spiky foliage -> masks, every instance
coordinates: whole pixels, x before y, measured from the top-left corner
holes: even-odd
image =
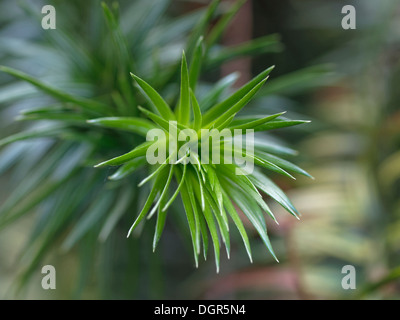
[[[143,144],[146,133],[151,128],[163,126],[165,121],[176,118],[181,126],[204,127],[254,128],[256,132],[304,123],[283,119],[281,114],[259,117],[242,115],[233,118],[261,87],[272,68],[267,69],[225,100],[222,95],[236,81],[237,75],[231,74],[203,92],[199,101],[197,91],[203,85],[199,80],[201,73],[216,67],[227,60],[239,56],[280,50],[281,46],[276,35],[256,40],[233,48],[221,48],[216,45],[222,33],[243,1],[239,1],[224,13],[211,30],[207,32],[211,20],[218,14],[219,1],[213,1],[204,12],[177,19],[173,22],[161,20],[169,1],[146,1],[136,1],[130,8],[119,16],[117,7],[110,8],[103,3],[102,10],[106,25],[100,22],[98,10],[89,10],[93,28],[93,35],[87,39],[81,36],[86,33],[73,30],[64,31],[60,26],[46,35],[51,46],[35,47],[42,54],[25,57],[21,65],[51,63],[52,71],[45,81],[13,68],[2,66],[0,70],[32,85],[38,90],[34,91],[20,83],[13,83],[3,87],[0,102],[9,106],[10,110],[20,110],[19,101],[29,101],[29,108],[22,110],[18,119],[29,124],[27,129],[20,125],[17,132],[1,140],[1,171],[14,167],[16,187],[0,209],[0,229],[36,209],[38,216],[24,250],[30,261],[22,277],[24,283],[53,246],[61,240],[61,248],[67,250],[77,245],[83,248],[95,247],[98,239],[105,242],[120,221],[128,223],[138,211],[139,215],[132,227],[136,227],[156,200],[156,205],[151,212],[157,215],[154,248],[160,237],[166,217],[166,208],[173,209],[172,202],[180,194],[188,220],[196,263],[202,238],[204,255],[207,253],[208,229],[214,246],[217,265],[219,260],[219,232],[229,252],[228,216],[232,218],[240,233],[250,256],[250,246],[242,223],[231,200],[247,215],[271,251],[262,210],[273,216],[260,194],[258,188],[272,197],[293,214],[297,212],[285,195],[266,175],[258,171],[250,177],[232,175],[233,167],[225,165],[220,168],[209,165],[174,165],[155,168],[145,163],[141,157],[149,145]],[[254,159],[257,165],[292,177],[287,171],[307,173],[276,155],[293,155],[292,150],[258,139]],[[173,54],[160,58],[160,53],[181,45],[181,38],[186,40],[184,47],[190,62],[190,68],[186,68],[186,62]],[[110,170],[94,169],[93,165],[100,161],[120,154],[125,155],[103,162],[100,166],[124,164],[105,182]],[[95,251],[83,249],[81,277],[86,277]],[[150,189],[136,187],[150,171],[154,173]],[[142,76],[146,81],[135,75],[132,81],[129,71]],[[175,101],[179,107],[173,111],[170,107]],[[133,89],[133,81],[141,90]],[[192,118],[187,117],[192,107]],[[182,79],[179,91],[179,73]],[[175,183],[175,192],[169,192]],[[175,38],[178,29],[181,37]],[[26,48],[33,45],[26,41]],[[139,109],[140,104],[148,109]]]
[[[263,199],[259,189],[277,201],[298,219],[298,213],[284,193],[262,172],[236,174],[241,170],[239,164],[223,162],[216,164],[203,163],[199,156],[201,148],[202,129],[228,129],[237,135],[237,129],[243,135],[244,130],[250,129],[257,132],[295,125],[306,122],[300,120],[294,121],[279,118],[283,113],[251,118],[236,116],[253,97],[266,81],[273,67],[268,68],[231,95],[202,114],[202,108],[192,90],[197,80],[192,78],[192,83],[185,55],[182,54],[180,96],[174,111],[150,85],[136,75],[131,74],[147,99],[152,111],[138,107],[152,122],[139,118],[116,117],[94,119],[87,122],[102,126],[131,131],[146,136],[146,132],[153,126],[165,131],[167,136],[171,134],[169,122],[176,123],[176,130],[193,129],[197,134],[198,152],[188,152],[174,162],[168,161],[184,143],[166,155],[166,160],[155,168],[152,173],[141,182],[139,187],[150,180],[154,182],[146,202],[129,231],[128,236],[146,216],[150,219],[157,211],[157,218],[153,244],[154,251],[163,231],[168,209],[179,193],[184,206],[192,240],[195,261],[197,267],[202,236],[204,257],[206,258],[208,247],[208,233],[210,233],[214,248],[217,271],[219,270],[220,250],[220,236],[225,245],[229,257],[230,245],[228,216],[232,219],[241,235],[248,254],[251,261],[251,251],[247,235],[240,217],[236,211],[233,202],[241,209],[258,232],[271,254],[278,260],[269,241],[263,211],[276,221],[274,215]],[[158,148],[159,140],[144,142],[128,153],[100,163],[95,167],[123,165],[110,179],[120,179],[148,165],[145,158],[149,148]],[[259,166],[293,178],[289,171],[309,176],[309,174],[292,163],[273,155],[274,151],[260,141],[256,141],[254,153],[245,155]],[[191,64],[190,70],[197,69],[202,56],[198,55]],[[176,180],[177,188],[169,199],[173,176]],[[218,153],[225,154],[225,142],[223,138]],[[195,158],[191,163],[182,163],[185,158]],[[198,48],[202,46],[201,37],[198,42]]]

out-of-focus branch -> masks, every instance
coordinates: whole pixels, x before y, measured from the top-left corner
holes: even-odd
[[[241,8],[224,34],[222,41],[225,46],[232,46],[248,41],[252,39],[253,25],[252,0],[248,0]],[[240,76],[235,86],[240,86],[247,82],[251,79],[251,58],[240,58],[227,62],[221,66],[221,70],[222,76],[224,76],[235,71],[240,72]],[[235,2],[232,0],[226,0],[226,2]]]

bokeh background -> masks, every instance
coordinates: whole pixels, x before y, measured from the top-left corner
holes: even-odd
[[[271,241],[280,260],[278,265],[269,255],[253,229],[248,225],[254,261],[251,265],[238,235],[232,234],[233,240],[231,258],[222,257],[220,274],[216,274],[212,257],[195,269],[188,239],[176,230],[187,228],[174,221],[169,221],[157,252],[151,253],[152,227],[146,225],[140,237],[126,240],[125,235],[129,225],[120,225],[105,242],[88,241],[85,248],[62,250],[60,243],[55,242],[42,258],[22,291],[16,296],[29,299],[164,299],[400,299],[400,291],[400,106],[400,3],[395,0],[334,0],[247,0],[221,40],[223,46],[232,46],[272,34],[280,35],[280,44],[269,50],[260,49],[258,54],[224,62],[221,67],[209,69],[202,77],[204,89],[225,75],[238,70],[241,75],[235,85],[239,85],[270,65],[277,65],[270,79],[250,107],[254,113],[269,113],[287,110],[289,118],[313,120],[310,124],[278,131],[273,135],[300,153],[292,160],[314,176],[315,180],[299,178],[295,181],[273,175],[274,180],[287,194],[302,215],[299,222],[277,205],[270,203],[280,222],[279,227],[269,223]],[[34,14],[45,4],[53,4],[57,10],[57,29],[65,28],[87,34],[88,39],[96,39],[98,29],[90,27],[94,14],[100,7],[100,1],[22,1],[2,0],[0,4],[0,63],[55,81],[60,80],[54,72],[68,71],[68,66],[51,59],[55,44],[47,39],[58,35],[53,30],[43,30]],[[209,1],[147,1],[147,15],[135,13],[134,1],[119,1],[121,14],[129,15],[133,26],[138,18],[142,27],[151,21],[161,26],[143,34],[151,48],[161,47],[159,54],[165,60],[179,58],[184,34],[190,31]],[[26,215],[0,230],[0,298],[13,300],[15,282],[30,261],[24,252],[39,206]],[[23,125],[14,121],[20,110],[38,102],[30,85],[13,82],[4,74],[0,74],[0,139],[18,131]],[[12,149],[2,149],[0,164],[0,205],[19,187],[12,184],[16,176],[23,177],[27,185],[33,177],[33,169],[20,164],[14,171]],[[57,271],[57,289],[46,291],[41,288],[41,265],[53,264]],[[341,26],[343,6],[351,4],[356,8],[356,30],[344,30]],[[344,290],[341,285],[344,265],[353,265],[356,269],[356,290]],[[79,85],[79,75],[74,84],[55,84],[84,95],[86,88]],[[165,36],[170,45],[160,44],[151,40],[166,31],[163,23],[171,27]],[[46,142],[39,139],[30,142],[34,148],[46,148]],[[145,72],[152,67],[150,63],[139,67]],[[66,39],[58,38],[61,46]]]

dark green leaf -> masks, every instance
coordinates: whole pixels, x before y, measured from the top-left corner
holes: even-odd
[[[132,232],[144,218],[150,209],[157,195],[165,181],[167,170],[163,170],[157,177],[153,185],[149,195],[141,211],[132,225],[128,232],[127,237],[129,237]]]
[[[207,69],[210,68],[210,69],[228,61],[242,56],[263,54],[271,52],[282,52],[283,46],[278,39],[281,38],[277,35],[270,35],[268,36],[259,38],[234,46],[232,46],[211,52],[208,57],[206,64]]]
[[[95,101],[84,98],[73,96],[67,93],[63,92],[48,85],[20,71],[4,66],[0,66],[0,71],[7,73],[27,82],[28,82],[44,92],[58,99],[63,102],[68,102],[75,103],[83,109],[88,111],[101,114],[105,114],[109,113],[109,107],[96,101]]]
[[[202,64],[203,54],[204,54],[203,41],[203,37],[200,37],[197,42],[195,48],[194,52],[193,57],[190,63],[189,76],[190,88],[194,91],[195,91],[199,76]]]
[[[196,132],[200,130],[202,126],[202,116],[201,112],[200,107],[196,98],[192,90],[190,91],[191,95],[191,103],[192,105],[194,118],[193,123],[193,128]]]
[[[244,130],[249,129],[254,129],[254,128],[272,120],[280,116],[286,112],[282,112],[280,113],[274,114],[263,118],[245,123],[239,125],[231,126],[230,127],[231,130],[240,129]]]
[[[237,0],[229,9],[220,19],[216,25],[213,28],[206,40],[207,46],[207,50],[217,43],[217,42],[220,38],[235,15],[247,0]]]
[[[234,200],[234,201],[240,208],[254,226],[258,232],[264,243],[276,261],[278,261],[270,242],[267,232],[267,230],[263,224],[259,219],[260,214],[259,213],[260,209],[255,202],[255,201],[247,197],[243,193],[239,192],[236,188],[232,187],[228,184],[225,184],[224,187]]]
[[[311,175],[304,170],[290,162],[273,155],[263,152],[256,151],[255,154],[261,159],[268,162],[273,163],[283,169],[297,173],[308,177],[314,179]]]
[[[254,96],[266,81],[269,77],[266,77],[259,83],[254,87],[242,98],[236,103],[219,116],[216,120],[211,122],[211,124],[207,125],[209,127],[213,125],[217,127],[222,124],[226,121],[231,117],[232,117],[244,107]]]
[[[223,196],[224,206],[234,222],[242,238],[248,255],[251,262],[252,262],[252,258],[250,245],[247,234],[244,227],[242,222],[236,210],[228,196],[227,196],[225,192],[223,192]]]
[[[190,87],[188,69],[186,59],[184,51],[182,55],[181,68],[181,78],[180,97],[179,102],[177,106],[176,112],[176,116],[178,120],[178,122],[184,125],[188,125],[190,118]]]
[[[94,166],[97,167],[101,167],[109,165],[111,166],[115,166],[120,165],[131,160],[145,155],[147,150],[150,145],[154,143],[155,142],[150,141],[149,142],[145,142],[141,144],[131,151],[125,154],[100,163]]]
[[[255,184],[255,186],[275,200],[294,216],[298,219],[299,213],[285,194],[276,184],[265,175],[259,172],[255,171],[252,175],[249,176],[250,180]]]
[[[92,119],[87,121],[88,123],[93,124],[104,127],[111,128],[138,133],[143,136],[147,135],[148,130],[155,128],[154,124],[149,121],[145,119],[132,117],[108,117],[106,118],[102,118]]]
[[[108,178],[111,180],[118,180],[122,179],[131,174],[146,163],[146,158],[144,157],[139,157],[128,162],[121,166],[113,175]]]
[[[239,73],[235,72],[226,76],[220,80],[208,90],[207,94],[202,98],[199,104],[202,111],[207,111],[207,110],[218,102],[221,96],[225,91],[228,88],[233,85],[238,78],[239,77]]]
[[[207,111],[203,117],[203,123],[207,125],[212,122],[236,104],[252,91],[255,93],[253,89],[266,79],[269,74],[274,68],[274,65],[259,74],[250,81],[243,86],[229,97],[223,101],[219,103]]]
[[[152,88],[149,84],[137,76],[132,73],[131,74],[131,75],[136,81],[141,89],[142,89],[145,96],[148,100],[150,105],[153,109],[153,111],[158,113],[160,115],[165,119],[170,120],[175,120],[175,116],[169,106],[156,90]]]

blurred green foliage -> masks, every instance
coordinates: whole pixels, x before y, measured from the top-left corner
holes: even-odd
[[[26,297],[57,298],[287,298],[358,298],[399,299],[400,181],[399,128],[400,36],[398,32],[399,6],[396,0],[372,1],[323,1],[307,0],[270,2],[253,0],[254,42],[227,49],[219,42],[225,22],[221,18],[228,7],[215,7],[214,14],[203,7],[183,13],[186,2],[157,0],[151,1],[119,1],[119,8],[109,5],[120,21],[121,31],[110,16],[104,17],[99,1],[53,1],[58,10],[56,30],[45,32],[40,28],[40,3],[23,2],[20,8],[12,1],[2,1],[0,7],[0,31],[0,64],[22,70],[74,97],[85,97],[77,104],[88,107],[69,114],[67,128],[44,121],[12,121],[17,115],[20,120],[38,120],[49,105],[55,111],[51,119],[66,118],[65,108],[24,82],[15,82],[4,74],[0,76],[0,121],[2,138],[27,129],[49,135],[49,139],[23,141],[3,147],[0,160],[2,209],[6,212],[0,223],[3,227],[0,234],[0,265],[1,295],[12,296],[9,278],[25,281],[33,277]],[[267,200],[280,222],[280,227],[269,226],[271,242],[281,262],[278,266],[267,254],[250,223],[246,225],[252,245],[254,265],[249,265],[238,233],[232,233],[231,260],[221,259],[221,273],[217,276],[211,260],[196,270],[192,263],[190,237],[183,214],[173,214],[166,226],[158,254],[151,254],[153,226],[146,222],[140,236],[126,241],[126,229],[141,207],[149,190],[137,191],[132,199],[133,183],[117,184],[105,181],[112,172],[107,169],[93,171],[92,165],[126,151],[138,142],[139,137],[113,131],[101,131],[87,130],[86,119],[94,118],[92,100],[101,101],[105,109],[112,104],[122,114],[132,115],[126,106],[146,103],[141,96],[127,87],[126,69],[145,77],[169,101],[176,101],[179,90],[179,67],[182,48],[190,57],[199,36],[208,30],[208,19],[215,25],[210,31],[208,58],[203,67],[204,72],[196,89],[205,104],[214,96],[225,97],[237,75],[233,74],[218,82],[215,90],[209,91],[218,79],[214,76],[222,62],[244,55],[253,56],[253,70],[256,75],[268,65],[278,65],[271,78],[247,109],[248,115],[270,114],[287,110],[290,118],[313,119],[312,124],[282,131],[279,135],[264,135],[270,141],[299,150],[301,155],[296,161],[317,179],[311,182],[300,178],[294,183],[274,174],[273,179],[286,192],[302,215],[301,222],[286,218],[282,208]],[[40,266],[47,263],[55,265],[58,274],[57,292],[44,292],[39,288]],[[340,27],[341,6],[352,3],[357,8],[357,30],[345,31]],[[349,263],[357,269],[357,290],[343,290],[341,268]],[[33,107],[41,108],[33,112],[23,111]],[[80,163],[85,158],[94,159],[89,163]],[[105,225],[96,216],[108,220]],[[50,139],[61,134],[62,140]],[[27,211],[30,215],[19,219]],[[76,229],[76,225],[90,226]]]

